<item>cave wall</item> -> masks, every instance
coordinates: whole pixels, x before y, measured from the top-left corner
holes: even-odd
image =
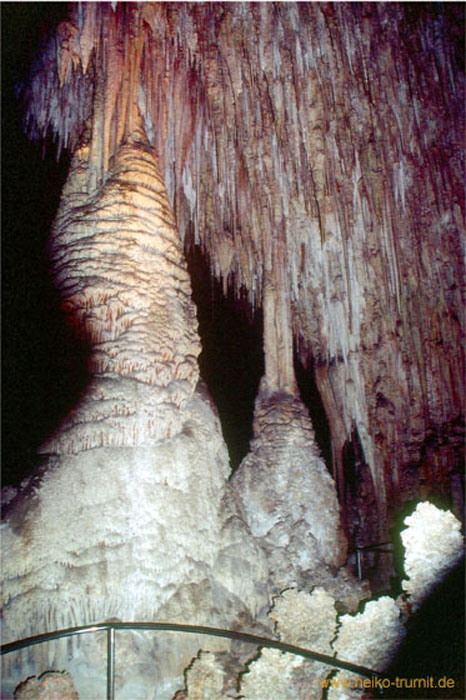
[[[283,349],[274,372],[288,376],[292,333],[301,361],[313,364],[331,430],[334,474],[341,494],[345,491],[343,457],[352,444],[360,444],[376,498],[377,535],[385,537],[389,515],[402,501],[436,493],[447,500],[459,502],[462,445],[464,378],[462,291],[464,276],[461,242],[464,230],[461,147],[464,131],[463,15],[459,4],[331,3],[164,3],[120,4],[90,3],[72,8],[72,21],[60,24],[56,38],[44,52],[23,97],[28,104],[26,122],[33,137],[52,131],[61,146],[74,146],[88,117],[95,126],[92,159],[96,181],[103,178],[118,144],[126,137],[139,110],[147,136],[159,152],[161,168],[182,236],[188,229],[209,254],[213,274],[239,291],[246,288],[253,306],[262,305],[264,289],[271,287],[284,321],[280,336]]]

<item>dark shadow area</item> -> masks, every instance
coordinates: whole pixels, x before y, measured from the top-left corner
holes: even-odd
[[[312,364],[307,369],[300,361],[295,350],[294,368],[300,394],[302,400],[308,409],[315,432],[316,441],[329,471],[333,476],[332,467],[332,454],[330,428],[320,394],[316,384],[314,368]]]
[[[50,434],[75,402],[87,379],[86,365],[87,350],[74,341],[65,327],[57,294],[50,279],[47,241],[69,165],[69,159],[66,155],[57,163],[55,159],[56,149],[52,143],[46,143],[45,158],[42,158],[42,145],[33,144],[25,137],[20,120],[20,107],[15,95],[15,85],[27,75],[39,41],[62,19],[67,10],[67,3],[3,3],[1,7],[2,29],[2,439],[2,484],[16,485],[38,465],[37,448]]]
[[[199,358],[200,371],[218,410],[224,437],[228,447],[232,469],[235,471],[248,451],[252,434],[254,403],[258,390],[258,386],[264,372],[264,364],[262,344],[262,312],[253,313],[245,291],[237,299],[231,288],[225,296],[221,283],[212,278],[208,258],[197,245],[189,248],[187,256],[193,291],[193,297],[196,305],[203,351]]]
[[[407,635],[395,659],[388,672],[403,681],[403,687],[387,689],[384,693],[384,697],[399,698],[406,700],[410,698],[434,698],[438,700],[445,698],[461,699],[465,697],[465,638],[464,634],[465,618],[464,609],[465,589],[464,559],[433,592],[416,615],[407,621]]]
[[[193,289],[193,297],[197,307],[199,327],[203,350],[199,359],[201,374],[209,389],[220,415],[224,437],[228,447],[232,468],[234,472],[249,451],[249,443],[253,435],[252,429],[255,398],[258,392],[259,383],[264,373],[262,310],[253,311],[245,289],[237,299],[230,286],[225,296],[222,284],[212,277],[208,257],[202,252],[201,247],[191,245],[188,236],[187,253],[188,266]],[[317,444],[331,473],[332,466],[330,428],[316,383],[313,367],[305,368],[295,353],[295,372],[302,401],[308,408],[315,431]]]
[[[364,547],[375,545],[380,542],[376,497],[374,486],[369,466],[366,462],[358,430],[354,428],[351,435],[351,439],[346,441],[342,450],[343,482],[340,486],[341,491],[340,498],[344,507],[346,532],[351,546]]]

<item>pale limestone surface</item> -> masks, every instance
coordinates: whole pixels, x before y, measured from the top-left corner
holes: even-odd
[[[275,697],[285,700],[318,700],[322,695],[321,684],[328,676],[332,669],[329,665],[276,650],[263,648],[257,659],[250,661],[245,674],[241,676],[240,696],[248,700],[264,700]],[[316,588],[310,593],[293,589],[285,591],[275,598],[269,617],[275,624],[276,631],[281,641],[303,647],[332,657],[334,651],[332,645],[337,629],[337,615],[334,598],[322,588]]]
[[[400,533],[405,550],[404,570],[409,580],[403,581],[403,588],[415,608],[419,606],[432,590],[458,562],[464,554],[464,547],[460,521],[449,511],[442,511],[429,502],[423,502],[418,504],[413,514],[405,519],[405,523],[408,527]]]
[[[315,589],[310,595],[301,591],[286,591],[276,600],[270,617],[276,621],[281,640],[287,642],[291,640],[300,645],[331,656],[336,652],[338,658],[382,671],[393,657],[404,634],[404,629],[400,621],[400,612],[394,600],[387,597],[367,603],[362,613],[337,617],[334,599],[322,589]],[[327,680],[332,679],[337,687],[330,686],[328,697],[334,700],[361,696],[360,691],[351,689],[351,684],[360,682],[360,676],[332,669],[332,666],[294,656],[274,650],[264,649],[257,660],[252,661],[246,674],[241,678],[241,694],[248,700],[266,700],[271,697],[283,699],[321,700]],[[274,686],[278,689],[275,696],[272,691]]]
[[[227,481],[230,470],[218,416],[199,381],[198,357],[200,345],[191,288],[180,239],[153,148],[149,146],[138,124],[119,150],[103,180],[98,179],[93,158],[94,142],[83,138],[76,150],[52,233],[51,244],[54,277],[62,296],[64,310],[77,335],[90,343],[91,382],[84,396],[40,450],[48,457],[46,466],[10,501],[2,529],[4,559],[2,596],[4,642],[52,630],[110,619],[195,623],[230,628],[240,616],[254,622],[268,605],[266,586],[268,572],[263,553],[248,531]],[[117,697],[129,700],[171,697],[172,685],[202,643],[194,636],[155,638],[137,634],[123,636],[118,646]],[[54,667],[72,670],[80,694],[88,700],[101,699],[105,667],[105,635],[70,643],[75,653],[67,653],[67,641],[34,648],[30,657],[5,660],[9,687],[28,670],[34,673]],[[226,641],[214,640],[212,649],[225,648]]]
[[[337,638],[333,645],[338,657],[377,670],[383,670],[391,660],[397,649],[397,645],[404,636],[403,626],[400,619],[400,611],[392,597],[384,596],[374,601],[370,601],[366,603],[362,612],[353,616],[345,615],[340,618]]]
[[[283,653],[275,649],[263,649],[258,660],[254,661],[246,674],[241,679],[241,697],[245,700],[268,700],[272,698],[279,698],[283,700],[295,700],[300,697],[296,692],[296,687],[294,681],[294,672],[300,669],[305,662],[302,658],[289,654]]]
[[[274,621],[276,630],[281,640],[291,644],[311,649],[324,654],[332,654],[331,645],[337,630],[335,602],[334,598],[322,588],[315,588],[311,594],[291,589],[285,591],[275,599],[272,609],[269,614],[270,619]]]
[[[340,528],[339,507],[334,483],[320,455],[307,409],[296,395],[278,391],[269,392],[263,380],[255,405],[254,424],[254,437],[248,454],[231,480],[243,502],[248,525],[267,553],[271,583],[279,590],[292,586],[304,587],[309,584],[313,572],[325,571],[329,576],[329,567],[337,568],[344,563],[346,556],[346,542]]]
[[[238,517],[221,508],[227,490],[228,462],[217,419],[206,400],[195,394],[184,414],[184,429],[175,437],[151,446],[98,448],[57,460],[53,468],[46,472],[41,483],[26,493],[3,525],[3,565],[4,641],[44,631],[113,618],[124,620],[163,620],[231,627],[240,612],[254,619],[267,604],[265,585],[267,570],[263,555]],[[176,639],[178,659],[170,650],[170,641],[155,659],[158,679],[182,669],[204,641],[186,634]],[[77,682],[78,690],[86,689],[86,700],[91,700],[93,679],[91,671]],[[90,652],[81,651],[91,664],[98,663],[104,673],[103,648],[100,655],[92,651],[95,642],[89,642]],[[63,659],[64,649],[57,651],[56,663]],[[43,663],[50,663],[56,654],[52,651]],[[214,643],[221,649],[224,644],[217,639]],[[135,655],[134,664],[142,663]],[[134,672],[127,668],[126,676]]]
[[[215,654],[201,651],[193,661],[186,673],[186,691],[180,691],[174,696],[174,700],[224,700],[225,696],[223,691],[225,673],[221,666],[217,661]]]
[[[353,616],[346,615],[340,618],[340,623],[337,638],[333,646],[337,653],[337,657],[365,667],[380,671],[386,670],[394,657],[405,634],[405,630],[401,620],[400,609],[392,598],[385,596],[375,601],[371,601],[366,604],[362,612]],[[332,677],[334,683],[328,693],[329,700],[345,700],[349,698],[359,698],[367,692],[361,687],[362,677],[345,671],[340,671]]]

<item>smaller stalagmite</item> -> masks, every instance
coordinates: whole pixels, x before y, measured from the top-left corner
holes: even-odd
[[[263,289],[265,375],[262,379],[255,405],[254,420],[254,436],[249,453],[234,476],[233,483],[240,494],[252,534],[260,540],[267,554],[271,582],[277,591],[291,585],[307,586],[317,571],[340,566],[346,561],[346,542],[340,526],[339,506],[335,486],[320,453],[308,411],[300,399],[293,367],[293,348],[289,299],[279,278],[283,273],[283,261],[276,260],[277,264],[266,276]]]
[[[248,524],[253,535],[258,538],[267,553],[271,584],[279,590],[291,585],[308,586],[315,577],[342,565],[346,558],[346,542],[340,527],[340,515],[335,485],[321,457],[307,409],[298,396],[279,391],[271,392],[267,389],[260,389],[255,405],[254,434],[249,453],[233,477],[233,484],[241,495]]]

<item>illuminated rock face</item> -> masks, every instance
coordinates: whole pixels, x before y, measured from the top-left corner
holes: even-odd
[[[359,502],[362,515],[350,534],[360,544],[386,536],[391,512],[405,499],[418,498],[422,489],[451,497],[461,465],[464,382],[461,237],[464,233],[461,151],[464,118],[462,57],[455,53],[461,21],[456,9],[424,7],[420,13],[400,4],[250,3],[79,3],[41,55],[26,93],[31,134],[41,136],[50,128],[75,155],[51,241],[55,280],[63,295],[64,312],[91,346],[92,381],[81,401],[42,449],[50,458],[45,472],[11,503],[5,526],[5,637],[109,617],[163,617],[230,626],[242,619],[263,622],[271,591],[291,583],[307,585],[324,566],[328,583],[345,554],[335,487],[315,446],[312,426],[298,396],[293,370],[293,346],[304,363],[312,362],[330,426],[335,476],[345,519]],[[265,376],[256,405],[254,442],[232,484],[218,419],[198,383],[199,340],[182,247],[187,228],[210,256],[212,274],[248,292],[252,305],[264,309]],[[371,513],[358,480],[349,496],[345,456],[351,446],[372,498]],[[161,654],[159,673],[176,674],[172,653]]]
[[[90,347],[89,368],[94,378],[81,402],[60,427],[42,451],[62,454],[75,453],[98,446],[135,445],[167,437],[181,430],[183,411],[199,379],[197,357],[201,349],[190,285],[179,236],[158,166],[157,156],[145,141],[143,132],[136,131],[128,142],[122,145],[102,185],[95,183],[90,145],[86,144],[77,150],[53,228],[50,247],[55,281],[61,294],[64,312],[77,337],[83,339]]]
[[[232,628],[240,618],[255,621],[267,603],[267,565],[262,551],[241,520],[234,494],[227,482],[230,469],[218,417],[199,378],[197,359],[200,347],[187,270],[180,241],[153,150],[141,141],[138,131],[120,150],[105,183],[92,186],[89,150],[85,145],[77,151],[57,216],[51,242],[56,282],[63,296],[63,305],[78,334],[90,344],[92,381],[81,401],[41,450],[47,457],[46,466],[10,504],[1,534],[4,558],[2,596],[4,641],[61,628],[114,618],[122,620],[168,620]],[[169,641],[164,649],[152,634],[140,655],[127,640],[120,645],[121,698],[145,697],[155,681],[164,687],[165,697],[171,697],[170,685],[200,647],[198,640],[188,637]],[[38,649],[26,663],[13,660],[3,676],[8,680],[7,692],[28,673],[66,667],[73,673],[79,694],[89,700],[102,697],[100,678],[105,677],[104,650],[89,639],[71,654],[64,647]],[[154,678],[153,655],[157,648],[157,672]],[[147,674],[139,669],[141,658],[147,663]]]
[[[437,492],[461,506],[461,477],[463,460],[464,318],[461,292],[464,270],[461,239],[465,232],[462,151],[464,128],[464,75],[461,43],[463,18],[455,3],[441,7],[383,3],[189,4],[150,3],[132,4],[85,3],[74,7],[70,21],[59,26],[56,40],[44,49],[26,94],[28,129],[38,138],[50,128],[62,146],[76,146],[88,119],[92,127],[91,158],[96,179],[104,178],[112,157],[141,119],[148,141],[157,149],[161,172],[182,238],[188,229],[208,253],[213,275],[248,292],[251,304],[278,312],[275,330],[281,349],[276,371],[287,370],[294,340],[302,363],[312,362],[331,431],[334,472],[346,520],[353,521],[351,539],[362,545],[386,536],[390,517],[400,502]],[[357,468],[364,472],[365,487],[354,489],[345,463],[349,453],[357,453]],[[359,503],[368,502],[363,489],[374,494],[372,510],[358,518]],[[266,354],[272,364],[274,349],[265,342]]]
[[[77,150],[52,234],[53,270],[66,312],[78,335],[90,344],[91,382],[80,402],[41,450],[49,459],[44,469],[11,503],[3,528],[3,637],[5,641],[41,632],[115,618],[122,620],[165,620],[224,627],[265,624],[271,593],[297,581],[303,585],[315,568],[321,577],[345,561],[345,544],[339,529],[338,506],[334,484],[318,454],[309,417],[297,396],[270,390],[272,382],[294,386],[293,373],[280,353],[267,367],[264,394],[257,402],[257,439],[250,460],[232,484],[228,485],[229,464],[218,418],[199,379],[197,356],[200,348],[187,271],[173,217],[157,167],[157,157],[138,130],[119,150],[104,183],[93,182],[91,150],[86,144]],[[189,637],[161,644],[152,636],[141,651],[131,636],[121,642],[118,660],[121,698],[144,697],[155,678],[163,698],[170,697],[179,675],[203,642]],[[7,664],[8,691],[27,674],[64,666],[73,674],[79,694],[89,700],[102,696],[99,678],[105,674],[104,647],[90,638],[70,654],[65,645],[40,649],[27,661]],[[256,525],[270,508],[274,522],[270,532]],[[273,496],[255,488],[257,477],[263,486],[269,481]],[[222,650],[226,645],[221,641],[209,647]],[[147,673],[137,669],[146,663]]]
[[[270,392],[263,388],[256,400],[254,427],[254,438],[251,443],[251,450],[234,475],[233,483],[241,495],[251,533],[261,542],[266,552],[271,574],[271,583],[278,591],[293,585],[304,587],[312,584],[313,575],[324,570],[335,569],[344,564],[346,559],[346,542],[340,528],[339,507],[334,483],[323,461],[315,441],[314,433],[307,410],[297,396],[278,391]]]
[[[18,700],[32,700],[35,698],[40,698],[40,700],[55,700],[58,698],[65,700],[79,700],[79,696],[74,687],[72,679],[67,672],[52,673],[45,674],[38,679],[34,677],[30,678],[15,691],[15,698]]]
[[[374,600],[367,600],[361,605],[351,605],[352,590],[347,588],[342,577],[339,582],[326,579],[324,588],[317,586],[310,592],[291,588],[274,597],[268,618],[275,623],[275,632],[282,641],[319,652],[328,656],[388,674],[386,678],[378,679],[379,687],[390,682],[389,669],[409,629],[405,627],[407,609],[402,595],[395,601],[393,597],[382,596]],[[327,697],[337,700],[365,697],[376,677],[369,678],[319,662],[269,648],[263,648],[249,657],[238,678],[237,690],[244,700],[263,700],[270,697],[279,697],[284,700],[298,698],[317,700]],[[411,571],[411,579],[402,586],[409,594],[410,603],[416,605],[442,581],[443,576],[457,564],[462,555],[462,539],[459,533],[460,523],[451,513],[439,510],[432,503],[419,503],[413,515],[404,519],[408,529],[403,531],[403,539],[407,544],[405,569]],[[185,691],[179,691],[174,700],[193,700],[199,697],[220,698],[225,672],[224,659],[221,654],[201,653],[187,671],[185,678]],[[340,614],[342,602],[351,614]],[[439,542],[440,536],[447,540],[445,549]],[[417,557],[412,557],[415,543]]]
[[[404,520],[408,527],[400,534],[406,552],[404,569],[408,579],[402,583],[412,608],[417,609],[432,591],[435,586],[444,579],[464,555],[463,540],[461,533],[461,523],[455,518],[451,512],[437,509],[432,503],[422,502],[417,507],[413,514]]]

